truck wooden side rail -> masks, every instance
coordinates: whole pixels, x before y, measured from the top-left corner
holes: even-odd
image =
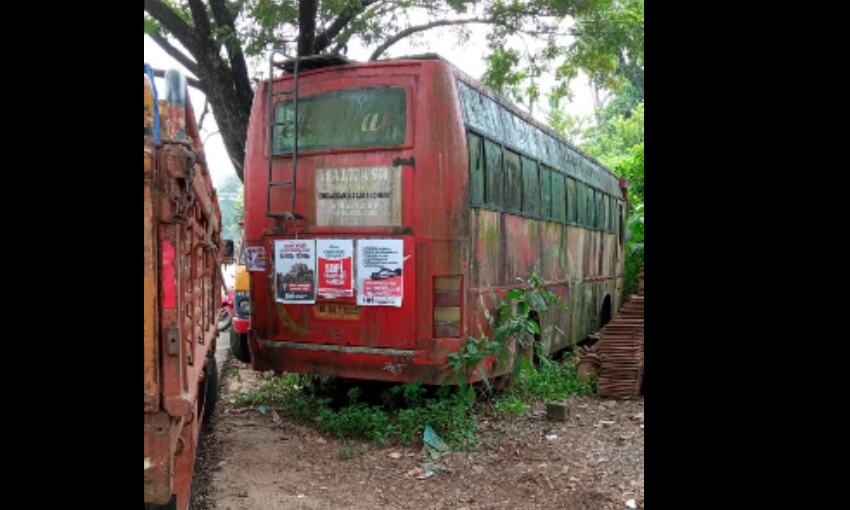
[[[159,100],[151,69],[145,65],[144,218],[144,496],[146,508],[186,509],[188,502],[199,434],[215,400],[217,388],[217,372],[214,356],[223,283],[219,266],[222,250],[220,209],[205,160],[202,146],[186,87],[186,78],[176,71],[165,72],[164,99]]]

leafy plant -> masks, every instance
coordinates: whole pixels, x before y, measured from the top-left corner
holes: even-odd
[[[458,384],[464,391],[474,373],[491,389],[486,366],[482,362],[487,358],[492,357],[496,358],[494,368],[509,362],[510,344],[515,341],[516,350],[521,352],[530,348],[541,333],[540,318],[546,314],[553,305],[568,313],[569,309],[558,296],[546,287],[544,279],[533,271],[525,278],[516,278],[524,284],[522,288],[510,290],[503,301],[497,306],[497,321],[493,330],[493,339],[483,335],[477,338],[470,336],[458,352],[448,355],[448,365],[452,368]],[[559,327],[552,325],[556,332],[563,334]],[[520,364],[514,364],[514,372],[518,371]]]

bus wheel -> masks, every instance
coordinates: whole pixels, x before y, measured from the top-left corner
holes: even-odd
[[[250,363],[251,360],[248,345],[248,336],[244,333],[237,333],[231,326],[230,335],[230,351],[235,358],[241,362],[246,363]]]
[[[219,381],[217,363],[213,351],[210,351],[209,359],[207,365],[205,380],[204,411],[204,425],[213,413],[218,398],[219,390]]]

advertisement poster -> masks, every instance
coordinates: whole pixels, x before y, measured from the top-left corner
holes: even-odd
[[[274,240],[275,264],[275,292],[276,301],[284,303],[293,303],[310,304],[315,303],[316,295],[315,260],[315,240]]]
[[[327,298],[350,297],[354,295],[353,282],[353,241],[349,239],[318,239],[317,244],[318,276],[318,295]]]
[[[358,239],[357,244],[357,275],[358,285],[357,304],[367,306],[393,306],[398,307],[402,306],[403,286],[403,277],[402,273],[403,259],[403,240],[395,239]]]
[[[245,251],[246,261],[245,261],[247,270],[253,272],[260,272],[265,271],[266,265],[266,258],[265,247],[261,246],[254,246],[252,247],[246,247]]]
[[[383,167],[321,168],[316,170],[317,214],[317,226],[401,226],[401,172],[399,167]]]

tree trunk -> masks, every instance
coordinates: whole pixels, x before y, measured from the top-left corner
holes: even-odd
[[[251,106],[249,101],[246,108],[245,102],[248,98],[244,94],[237,94],[232,72],[215,52],[215,48],[209,48],[203,56],[199,56],[199,80],[205,84],[207,97],[212,107],[213,113],[226,149],[239,179],[244,181],[243,172],[243,164],[245,156],[245,140],[247,132]],[[249,100],[253,99],[252,91]]]
[[[317,0],[300,0],[299,5],[299,17],[298,21],[299,25],[298,52],[299,57],[312,55],[314,51],[315,32],[316,26]]]

